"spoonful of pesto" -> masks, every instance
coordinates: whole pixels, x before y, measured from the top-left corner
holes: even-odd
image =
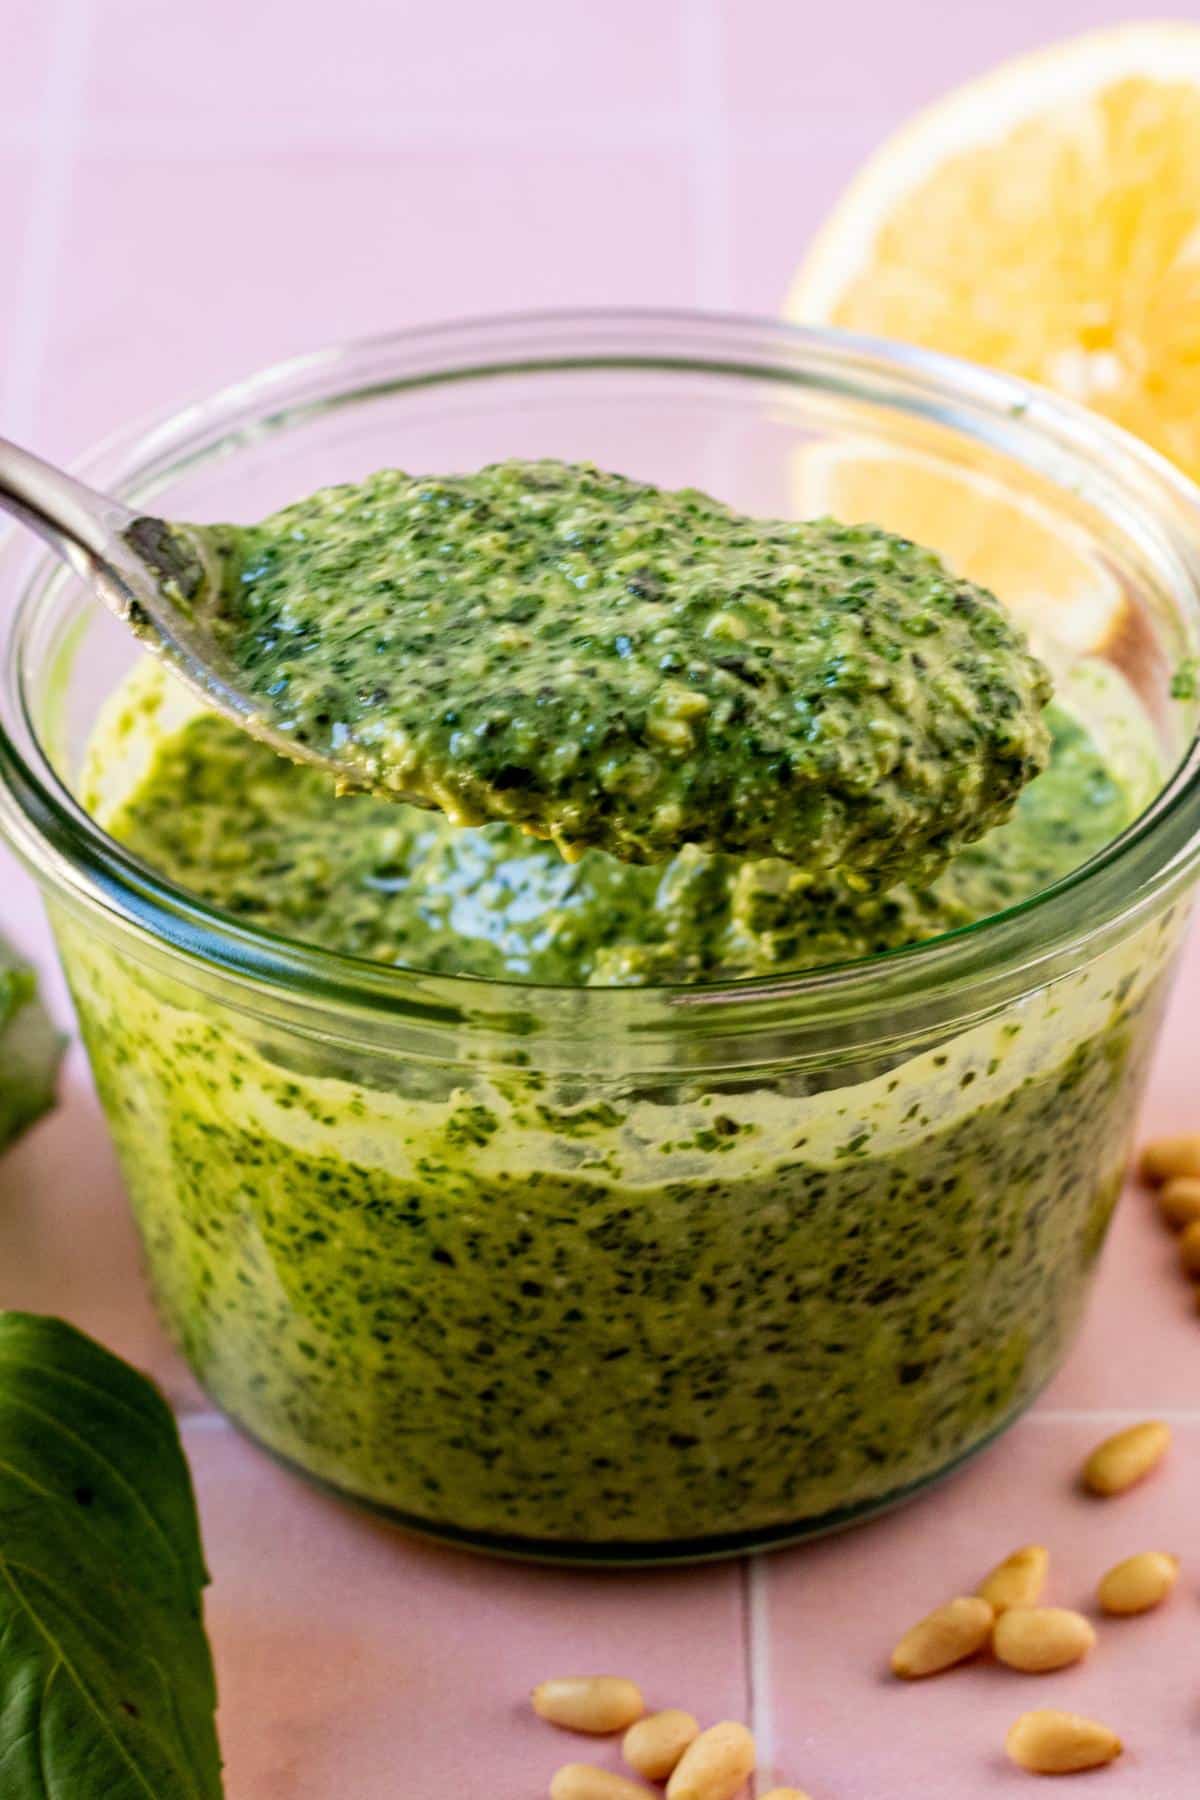
[[[468,474],[421,477],[390,470],[321,491],[251,526],[174,524],[135,513],[0,443],[0,504],[43,533],[135,629],[214,705],[286,756],[326,764],[341,785],[440,810],[461,826],[505,819],[554,842],[568,858],[594,845],[629,863],[664,861],[687,843],[747,857],[780,856],[807,870],[839,869],[873,887],[927,873],[1005,818],[1023,786],[1047,764],[1049,677],[994,596],[952,575],[933,552],[871,526],[750,518],[695,490],[668,491],[587,465],[511,460]]]

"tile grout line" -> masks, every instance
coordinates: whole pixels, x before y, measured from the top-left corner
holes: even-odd
[[[544,155],[548,136],[555,139],[556,151],[576,154],[686,149],[696,142],[699,101],[690,113],[668,110],[622,115],[577,110],[541,118],[535,126],[504,114],[473,113],[465,120],[446,110],[406,111],[403,120],[363,111],[351,127],[296,126],[285,116],[260,117],[223,126],[220,147],[226,154],[275,156],[372,154],[384,150],[484,151],[496,147]],[[97,118],[89,122],[89,146],[101,155],[155,155],[180,162],[213,156],[212,133],[187,120],[167,123]],[[786,122],[778,126],[756,121],[737,129],[739,147],[752,153],[802,155],[812,147],[811,133]],[[0,150],[37,152],[42,144],[41,122],[24,114],[13,120],[0,119]],[[720,118],[726,148],[733,141],[726,108],[722,104]],[[844,120],[844,109],[837,109],[834,118]]]
[[[758,1770],[754,1789],[764,1792],[773,1784],[775,1753],[771,1678],[768,1556],[753,1552],[743,1560],[743,1615],[745,1639],[745,1673],[748,1696],[748,1723],[755,1740]]]
[[[19,439],[35,435],[36,403],[48,339],[48,326],[62,250],[77,141],[90,35],[90,0],[60,0],[39,135],[40,144],[32,187],[31,217],[22,256],[14,318],[7,351],[7,368],[3,394],[6,429]]]
[[[690,146],[690,180],[696,235],[695,295],[697,305],[719,309],[731,306],[731,254],[730,137],[726,112],[722,64],[722,24],[718,0],[683,0],[684,36],[683,49]]]

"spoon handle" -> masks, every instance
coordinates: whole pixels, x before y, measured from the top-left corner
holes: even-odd
[[[0,438],[0,508],[36,532],[73,566],[90,583],[111,573],[114,545],[136,516],[115,500],[94,491],[61,470],[7,440]]]
[[[0,509],[39,535],[82,578],[98,599],[150,649],[163,657],[206,701],[252,729],[286,755],[295,755],[292,744],[258,720],[258,703],[240,691],[237,670],[229,664],[210,627],[221,598],[220,553],[209,541],[206,528],[171,522],[127,508],[10,441],[0,437]]]

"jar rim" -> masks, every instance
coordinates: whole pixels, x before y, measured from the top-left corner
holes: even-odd
[[[1140,818],[1087,864],[1005,911],[916,944],[820,968],[682,985],[568,988],[378,964],[241,924],[152,873],[104,832],[69,793],[41,746],[23,685],[24,649],[34,609],[46,601],[48,552],[39,557],[7,628],[0,700],[0,826],[43,884],[109,915],[141,937],[242,982],[361,1012],[393,1014],[415,1008],[429,1023],[521,1025],[533,1010],[558,1009],[573,1031],[612,1022],[624,1031],[770,1029],[805,1014],[848,1022],[936,994],[948,1004],[980,1010],[1090,954],[1190,880],[1200,857],[1200,733]],[[279,429],[319,410],[403,388],[570,369],[669,370],[777,380],[834,392],[868,380],[899,410],[966,430],[1058,479],[1084,467],[1137,494],[1171,542],[1194,647],[1200,640],[1200,491],[1164,458],[1105,419],[1028,382],[923,349],[826,328],[795,326],[747,314],[620,308],[515,313],[408,328],[289,358],[180,411],[114,433],[78,464],[80,474],[137,496],[201,456],[235,452],[237,435]],[[201,453],[194,439],[225,421],[227,432]]]

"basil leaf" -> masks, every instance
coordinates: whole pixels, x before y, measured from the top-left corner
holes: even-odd
[[[173,1416],[156,1388],[132,1368],[62,1321],[9,1311],[0,1315],[0,1794],[7,1800],[219,1800],[222,1790],[215,1724],[216,1684],[203,1622],[201,1593],[207,1581],[191,1479]]]
[[[64,1044],[37,997],[36,978],[0,938],[0,1149],[54,1105],[56,1072]]]

